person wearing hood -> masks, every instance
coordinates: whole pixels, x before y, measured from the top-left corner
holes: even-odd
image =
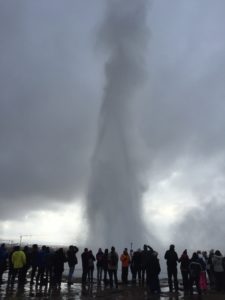
[[[197,253],[195,252],[194,252],[191,259],[189,266],[190,278],[190,294],[193,295],[193,284],[195,284],[199,295],[201,295],[201,291],[199,283],[201,271],[202,271],[202,265]]]
[[[214,271],[215,278],[215,282],[216,290],[218,291],[222,291],[224,288],[224,274],[223,261],[223,257],[220,251],[218,250],[216,250],[214,256],[212,258],[212,263]]]
[[[155,251],[154,250],[149,258],[149,260],[147,266],[147,272],[149,280],[149,283],[148,283],[151,293],[155,294],[159,294],[160,292],[160,288],[159,275],[161,271],[160,265],[158,257],[158,253]]]

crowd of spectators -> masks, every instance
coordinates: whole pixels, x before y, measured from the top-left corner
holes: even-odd
[[[74,277],[75,267],[78,263],[78,259],[77,254],[79,251],[78,247],[71,245],[68,249],[60,248],[54,250],[44,245],[40,247],[36,244],[21,248],[18,244],[11,249],[2,244],[0,247],[0,284],[3,284],[3,273],[7,278],[7,285],[13,286],[17,282],[19,286],[26,284],[55,287],[60,289],[65,265],[68,264],[68,273],[65,275],[69,286],[74,283]],[[147,286],[151,293],[161,293],[159,277],[161,270],[158,254],[151,246],[144,245],[142,249],[140,248],[135,251],[126,249],[119,256],[114,246],[103,251],[100,247],[96,254],[93,254],[92,250],[85,248],[81,255],[82,271],[81,286],[91,285],[96,281],[97,285],[102,285],[118,288],[118,268],[121,263],[121,284],[128,285],[128,278],[131,278],[130,282],[142,286]],[[169,249],[165,253],[164,258],[167,264],[167,268],[169,291],[177,293],[181,289],[186,293],[193,294],[193,288],[195,284],[198,294],[206,293],[209,288],[221,292],[225,291],[225,259],[219,250],[212,250],[208,253],[205,251],[195,251],[190,258],[186,249],[179,258],[174,245],[170,245]],[[180,268],[182,279],[182,287],[178,281],[178,264],[180,264]],[[96,278],[94,274],[95,267],[97,269]]]

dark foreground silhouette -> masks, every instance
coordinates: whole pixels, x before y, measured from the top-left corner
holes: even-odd
[[[39,247],[36,243],[30,247],[26,246],[22,248],[17,245],[13,247],[8,247],[3,243],[0,248],[0,289],[1,297],[6,298],[18,297],[22,299],[32,297],[57,298],[70,297],[99,297],[117,299],[118,293],[120,299],[126,296],[130,299],[136,295],[136,299],[144,299],[153,296],[162,299],[180,299],[197,295],[207,297],[219,297],[219,295],[224,295],[225,288],[224,265],[225,260],[219,250],[208,252],[195,251],[190,259],[186,249],[179,258],[174,245],[170,245],[164,256],[167,266],[168,279],[159,281],[159,276],[161,269],[158,257],[158,253],[149,246],[144,244],[143,249],[132,250],[128,253],[127,247],[119,256],[114,246],[103,251],[100,247],[95,256],[90,249],[85,248],[81,254],[82,270],[82,275],[79,281],[75,280],[76,272],[75,268],[78,262],[77,254],[79,251],[78,247],[72,245],[67,248],[51,249],[46,246]],[[177,276],[178,271],[176,267],[180,264],[182,279],[179,283]],[[63,275],[65,264],[68,264],[68,273]],[[118,272],[118,265],[121,264],[121,272]]]

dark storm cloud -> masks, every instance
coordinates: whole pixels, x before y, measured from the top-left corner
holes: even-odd
[[[224,141],[222,137],[225,126],[225,122],[223,116],[225,112],[224,98],[225,94],[224,82],[225,72],[224,52],[225,44],[223,37],[225,32],[223,13],[225,6],[224,2],[218,1],[218,6],[212,5],[210,1],[190,1],[185,3],[176,1],[165,3],[159,0],[152,9],[152,15],[153,21],[150,22],[152,34],[152,38],[149,61],[151,67],[149,95],[141,109],[141,126],[144,138],[151,150],[153,159],[158,156],[164,158],[166,162],[176,160],[179,156],[190,155],[211,155],[223,151]],[[160,10],[164,22],[155,22],[158,17],[156,9]]]
[[[1,216],[7,218],[7,213],[14,201],[20,206],[28,209],[43,205],[47,202],[59,199],[66,199],[80,194],[84,189],[88,166],[88,160],[91,150],[95,124],[95,116],[98,110],[98,92],[96,88],[98,82],[89,67],[92,61],[90,46],[93,20],[89,18],[89,24],[82,24],[79,15],[81,11],[85,16],[85,6],[80,2],[75,5],[73,1],[69,1],[65,4],[59,1],[10,1],[4,2],[0,3],[0,55],[0,89],[1,93],[0,126],[1,145],[0,150],[0,184]],[[92,62],[92,67],[96,64]],[[84,61],[83,56],[87,57]]]

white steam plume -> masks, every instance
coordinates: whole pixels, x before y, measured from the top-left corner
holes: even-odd
[[[102,24],[99,36],[99,42],[109,54],[105,67],[106,82],[100,114],[98,137],[92,163],[92,168],[89,186],[87,206],[88,216],[90,223],[90,235],[93,241],[110,246],[112,244],[124,246],[129,246],[129,242],[143,243],[145,236],[145,231],[141,211],[141,184],[138,179],[138,175],[135,166],[135,155],[132,150],[134,145],[135,140],[132,131],[132,107],[135,101],[138,101],[138,96],[144,80],[146,76],[144,68],[144,59],[148,38],[148,31],[146,23],[146,9],[147,1],[143,0],[130,0],[116,1],[109,0],[107,3],[107,14],[104,23]]]

